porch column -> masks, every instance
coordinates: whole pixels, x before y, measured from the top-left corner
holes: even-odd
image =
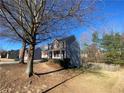
[[[1,57],[1,52],[0,54],[0,59]]]
[[[67,58],[65,49],[64,52],[64,58]]]
[[[52,51],[52,60],[54,57],[54,51]]]
[[[61,51],[60,49],[60,58],[63,59],[62,49]]]
[[[48,59],[50,59],[50,55],[51,57],[50,52],[51,51],[46,52],[48,53],[47,56]]]
[[[8,51],[7,54],[6,58],[8,59],[9,55]]]

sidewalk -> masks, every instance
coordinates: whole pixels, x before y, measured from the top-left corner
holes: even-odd
[[[9,62],[0,62],[0,65],[9,64],[18,64],[20,62],[18,61],[11,62],[7,61]],[[34,60],[34,63],[40,63],[42,61],[40,60]],[[27,63],[26,61],[25,63]]]
[[[19,62],[20,61],[16,61],[14,62],[0,62],[0,65],[9,64],[18,64]]]

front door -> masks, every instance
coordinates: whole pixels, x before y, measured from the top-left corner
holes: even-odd
[[[62,54],[63,60],[65,57],[65,51],[63,49]]]
[[[51,59],[52,59],[52,52],[51,50],[49,54]]]

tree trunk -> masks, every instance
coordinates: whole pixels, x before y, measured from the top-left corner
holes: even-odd
[[[22,49],[20,51],[20,56],[19,63],[23,63],[24,65],[24,59],[26,47],[26,42],[24,41],[22,41]]]
[[[30,44],[29,51],[28,57],[29,55],[28,59],[27,68],[26,72],[28,76],[29,77],[33,75],[33,63],[34,57],[35,45],[34,44]]]

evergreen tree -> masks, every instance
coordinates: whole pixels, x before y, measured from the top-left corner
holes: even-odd
[[[121,41],[121,37],[120,39],[121,35],[118,33],[113,33],[111,34],[106,34],[102,37],[102,41],[101,44],[104,51],[104,55],[107,63],[113,63],[119,60],[121,60],[121,54],[122,56],[121,50],[122,52],[121,47],[121,42],[120,44]]]

